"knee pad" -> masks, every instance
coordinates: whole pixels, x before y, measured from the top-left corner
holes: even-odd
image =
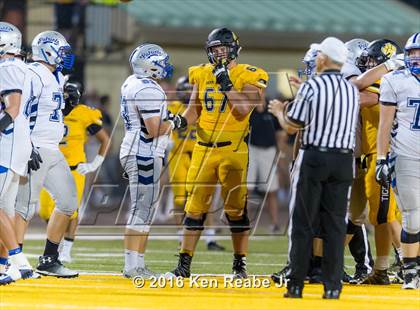
[[[244,232],[250,230],[250,223],[246,210],[244,210],[244,212],[240,220],[232,220],[226,212],[225,215],[227,219],[232,233],[239,233]]]
[[[190,230],[196,231],[200,231],[204,230],[204,223],[206,218],[206,214],[202,214],[201,219],[196,219],[192,218],[187,215],[184,219],[184,223],[185,229]]]
[[[401,239],[400,239],[402,243],[408,244],[412,244],[417,243],[420,241],[420,232],[414,234],[410,233],[403,229],[402,228],[401,235]]]
[[[347,234],[354,235],[356,231],[357,228],[361,226],[359,226],[355,225],[351,220],[348,220],[347,227]]]
[[[15,212],[21,216],[26,222],[28,222],[32,219],[35,214],[36,210],[36,204],[31,203],[25,206],[21,206],[20,204],[16,204]]]

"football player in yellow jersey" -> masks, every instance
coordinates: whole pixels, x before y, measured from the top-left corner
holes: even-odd
[[[387,272],[388,267],[388,257],[392,240],[397,249],[400,248],[400,240],[401,226],[397,218],[398,211],[396,203],[395,197],[390,187],[382,187],[376,183],[375,177],[376,159],[376,141],[379,123],[379,103],[361,107],[362,131],[362,153],[364,154],[367,171],[365,177],[365,189],[366,195],[369,205],[369,219],[371,223],[375,228],[376,259],[373,273],[365,279],[361,279],[361,283],[368,284],[390,284]],[[402,51],[394,41],[384,39],[380,39],[370,43],[360,60],[360,68],[364,64],[367,69],[371,69],[384,63],[390,67],[394,64],[391,58]],[[366,81],[366,75],[362,75],[353,81],[359,88],[364,89],[379,96],[380,76],[375,80],[370,80],[369,87],[365,83],[362,87],[361,79]]]
[[[192,154],[196,140],[196,125],[189,125],[188,127],[172,131],[171,139],[174,144],[172,148],[168,159],[170,176],[169,179],[174,197],[174,206],[176,225],[181,225],[184,217],[184,209],[187,195],[186,188],[187,175],[191,162]],[[187,109],[193,86],[189,82],[188,76],[182,76],[177,80],[176,87],[176,94],[179,100],[170,101],[168,104],[168,110],[173,114],[181,114]],[[213,223],[213,217],[210,213],[206,222],[211,228],[206,229],[206,237],[207,249],[211,251],[222,251],[226,249],[214,240],[215,233],[215,229],[211,227]],[[182,229],[179,235],[182,236]]]
[[[262,103],[269,75],[264,70],[245,64],[237,64],[236,59],[241,48],[237,36],[230,30],[226,28],[219,28],[214,30],[209,34],[206,44],[207,53],[210,63],[189,68],[189,79],[193,89],[188,108],[182,115],[177,114],[173,119],[173,128],[184,128],[191,124],[197,124],[197,142],[194,147],[191,164],[187,177],[187,188],[188,196],[185,208],[184,233],[178,265],[168,276],[174,276],[189,277],[192,258],[197,243],[204,228],[204,222],[211,203],[212,197],[217,183],[221,184],[221,194],[224,201],[224,211],[231,230],[234,254],[233,266],[232,270],[235,277],[247,278],[246,265],[246,255],[248,251],[248,239],[250,224],[246,209],[247,193],[247,177],[248,155],[247,137],[249,130],[249,121],[250,115],[255,106]]]
[[[102,115],[100,111],[79,103],[82,91],[80,83],[74,82],[67,82],[64,88],[64,97],[67,105],[63,111],[64,116],[65,130],[63,139],[60,143],[60,150],[64,155],[70,168],[76,183],[79,206],[81,204],[85,183],[85,175],[96,170],[102,163],[110,140],[108,134],[102,127]],[[71,218],[70,222],[63,239],[59,259],[64,262],[71,262],[71,257],[70,253],[78,223],[78,212],[76,211]],[[54,200],[47,191],[43,189],[40,196],[40,207],[39,216],[48,222],[55,206]],[[98,154],[92,162],[86,164],[86,155],[84,151],[84,146],[88,138],[87,134],[96,136],[100,143],[100,147]]]

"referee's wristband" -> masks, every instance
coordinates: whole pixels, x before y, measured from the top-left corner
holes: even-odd
[[[387,156],[385,155],[377,155],[377,158],[375,159],[380,160],[386,160],[387,158]]]
[[[0,112],[0,131],[2,131],[8,127],[12,122],[13,124],[13,119],[8,112],[4,111],[2,112]]]

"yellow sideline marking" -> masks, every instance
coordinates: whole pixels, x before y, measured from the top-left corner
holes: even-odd
[[[284,288],[276,288],[272,282],[270,288],[224,288],[222,278],[218,277],[218,288],[189,288],[187,280],[184,288],[150,288],[148,281],[144,288],[135,288],[131,281],[120,276],[100,275],[83,275],[75,279],[60,279],[45,277],[37,280],[33,279],[17,282],[10,285],[0,287],[0,309],[134,309],[236,309],[240,310],[249,309],[338,309],[342,310],[385,309],[411,309],[420,310],[420,290],[401,290],[400,285],[380,286],[353,286],[345,285],[341,299],[337,301],[321,300],[322,290],[322,285],[306,285],[304,292],[303,300],[283,299]],[[213,276],[205,279],[215,279]]]

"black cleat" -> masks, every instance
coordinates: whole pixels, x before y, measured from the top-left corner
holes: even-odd
[[[390,280],[386,270],[374,270],[368,277],[361,282],[361,284],[365,284],[382,285],[390,285]]]
[[[36,272],[42,275],[47,276],[51,276],[59,278],[71,278],[78,277],[78,272],[69,269],[63,266],[61,262],[58,259],[58,255],[49,255],[45,256],[39,256],[39,263],[37,267]]]
[[[325,299],[339,299],[340,294],[340,290],[336,289],[334,290],[325,290],[323,295],[322,298]]]
[[[303,288],[298,286],[291,286],[287,288],[287,292],[282,295],[286,298],[302,298],[302,296]]]
[[[309,278],[309,283],[311,284],[315,284],[322,283],[322,272],[321,268],[313,268],[308,276]]]
[[[190,277],[191,271],[190,273],[190,268],[192,260],[192,256],[186,253],[180,253],[179,256],[178,266],[172,271],[171,270],[170,274],[176,277],[181,277],[186,278]]]
[[[246,267],[246,256],[242,255],[234,254],[234,257],[232,269],[232,273],[233,273],[235,278],[240,278],[244,279],[248,277]]]
[[[279,271],[272,274],[271,277],[271,278],[275,283],[280,284],[285,283],[284,280],[288,278],[287,277],[290,272],[290,266],[288,265],[287,264],[284,268]]]
[[[349,283],[354,279],[345,271],[343,271],[343,276],[342,281],[345,283]]]
[[[207,250],[212,251],[225,251],[225,247],[224,247],[216,242],[217,241],[212,241],[207,244]]]
[[[351,284],[360,284],[367,279],[369,275],[363,270],[356,270],[354,275],[349,282]]]

